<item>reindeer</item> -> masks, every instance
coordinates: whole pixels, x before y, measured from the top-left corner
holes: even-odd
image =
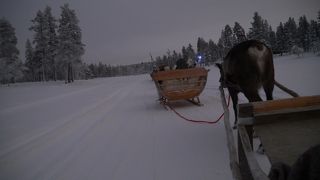
[[[238,92],[242,92],[250,102],[262,101],[261,96],[260,98],[258,91],[262,86],[264,90],[268,101],[273,99],[273,91],[275,82],[274,77],[274,71],[273,58],[271,49],[267,47],[264,43],[256,40],[249,40],[241,43],[235,46],[229,51],[222,64],[216,64],[220,71],[221,76],[220,81],[222,86],[227,88],[232,99],[233,103],[233,107],[235,116],[234,129],[236,128],[238,118],[237,117]]]

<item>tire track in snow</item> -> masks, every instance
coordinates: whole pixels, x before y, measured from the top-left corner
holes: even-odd
[[[139,106],[141,101],[137,102],[136,94],[141,92],[135,91],[135,87],[140,83],[137,83],[127,86],[122,96],[120,95],[119,99],[125,99],[124,101],[120,100],[120,107],[123,108],[120,115],[116,109],[112,116],[113,120],[108,124],[104,121],[98,126],[94,127],[94,131],[84,138],[82,142],[76,147],[74,152],[69,154],[71,155],[66,158],[64,158],[60,165],[55,164],[55,167],[50,167],[50,179],[72,179],[74,174],[82,174],[80,179],[115,179],[115,176],[123,167],[134,152],[141,147],[140,137],[143,135],[140,130],[141,126],[141,123],[136,123],[137,120],[135,114],[131,115],[130,112],[135,111],[134,107]],[[79,169],[86,169],[86,173],[76,171]],[[97,139],[103,139],[103,141],[93,142]],[[102,118],[106,118],[109,116],[107,115]],[[145,97],[143,93],[143,97]],[[114,126],[116,127],[109,127]]]
[[[63,146],[64,141],[66,141],[63,136],[69,138],[69,142],[74,145],[75,145],[93,129],[99,121],[103,120],[104,114],[108,113],[129,93],[123,87],[116,91],[109,96],[103,99],[98,103],[88,107],[83,111],[79,113],[71,115],[70,117],[63,119],[61,123],[50,129],[15,145],[15,146],[7,148],[1,151],[1,155],[0,162],[8,161],[16,155],[26,154],[22,156],[32,153],[33,149],[44,149],[48,150],[52,144],[60,144]],[[48,163],[51,161],[51,163],[55,164],[57,159],[63,160],[65,155],[71,153],[72,146],[68,145],[67,147],[61,148],[65,150],[60,150],[60,154],[54,153],[57,158],[49,158]],[[44,167],[37,167],[41,169],[35,170],[35,168],[33,171],[43,172],[44,171],[46,175],[51,170],[40,170],[43,169],[49,169]],[[29,158],[19,157],[25,160]],[[45,153],[45,150],[38,153]],[[94,120],[90,119],[90,118],[94,117]],[[33,156],[39,156],[34,154],[33,154]],[[121,96],[119,99],[119,95]]]
[[[26,109],[35,106],[37,106],[54,101],[60,100],[64,98],[79,94],[86,92],[91,91],[100,87],[105,86],[105,84],[100,84],[102,85],[99,85],[83,89],[75,91],[76,92],[70,92],[63,94],[47,98],[31,102],[23,104],[21,104],[11,107],[0,110],[0,114],[5,113],[11,113],[18,110],[22,109]]]
[[[104,104],[111,99],[115,97],[120,93],[122,89],[119,89],[110,95],[105,98],[102,99],[98,102],[94,104],[87,107],[80,112],[71,115],[67,117],[61,118],[58,123],[53,126],[49,129],[44,130],[46,131],[39,132],[36,134],[23,140],[16,144],[9,147],[5,148],[2,147],[0,151],[0,159],[6,154],[18,148],[26,145],[29,143],[31,143],[39,138],[40,138],[49,133],[54,131],[58,128],[65,126],[68,123],[70,123],[77,120],[84,115],[91,112],[98,108],[103,104]],[[90,88],[86,89],[86,91],[94,89],[98,87],[92,87],[94,88]],[[64,98],[68,95],[63,95]],[[68,93],[70,95],[75,93]],[[59,97],[57,98],[61,98],[63,97]],[[79,91],[76,92],[79,93]]]
[[[139,107],[143,109],[144,115],[142,118],[139,114],[136,119],[135,113],[127,123],[125,130],[119,139],[117,146],[108,151],[108,155],[114,149],[125,149],[118,153],[119,160],[115,163],[110,173],[111,175],[107,178],[114,180],[131,178],[132,179],[155,179],[156,175],[155,160],[155,145],[154,120],[154,112],[150,111],[153,107],[149,106],[154,104],[151,100],[156,97],[156,92],[152,84],[152,89],[144,89],[144,92],[140,92],[138,91],[133,94],[133,98],[131,101],[135,102],[134,105]],[[128,145],[121,145],[125,143]],[[125,142],[129,140],[131,142]]]
[[[16,111],[5,113],[0,113],[0,150],[0,158],[3,153],[3,149],[7,149],[7,147],[15,146],[24,142],[28,139],[32,139],[32,137],[39,136],[39,134],[43,134],[51,129],[58,126],[66,121],[66,119],[71,119],[85,113],[99,104],[109,97],[119,89],[123,88],[123,83],[113,83],[112,87],[107,87],[106,84],[95,86],[89,92],[87,87],[84,91],[78,91],[74,93],[63,94],[63,99],[59,98],[51,98],[51,100],[41,104],[34,104],[23,109],[16,109]],[[106,89],[109,94],[105,93]]]
[[[125,124],[124,122],[120,123],[114,123],[115,119],[110,119],[106,118],[106,114],[112,114],[112,112],[118,105],[121,102],[127,97],[130,92],[124,86],[116,95],[111,98],[109,102],[103,103],[90,113],[88,113],[82,118],[86,119],[91,117],[95,114],[95,118],[91,120],[90,127],[86,127],[84,131],[80,134],[75,134],[80,137],[73,141],[74,145],[66,149],[64,153],[57,154],[55,160],[49,163],[44,167],[38,171],[37,175],[41,180],[44,175],[49,179],[70,179],[74,173],[70,173],[72,174],[70,178],[63,178],[58,176],[65,176],[64,172],[70,167],[74,170],[80,170],[71,165],[77,159],[82,157],[81,155],[84,150],[89,150],[89,157],[96,156],[105,148],[109,148],[110,142],[106,144],[102,142],[97,144],[96,141],[99,137],[97,134],[101,133],[105,135],[107,129],[100,130],[103,123],[110,125],[109,129],[111,134],[111,139],[115,139],[121,133],[120,131]],[[111,106],[107,106],[111,103]],[[96,151],[94,153],[91,151]],[[82,179],[87,179],[86,177]],[[79,128],[76,129],[79,131]],[[85,162],[88,163],[88,161]]]
[[[101,115],[95,124],[95,125],[91,127],[88,134],[82,138],[76,146],[70,151],[59,160],[58,163],[52,163],[52,165],[48,165],[46,169],[50,171],[49,173],[43,170],[50,178],[48,179],[72,179],[74,174],[82,173],[84,172],[76,172],[80,169],[86,169],[86,173],[81,176],[81,179],[101,179],[102,177],[97,177],[105,172],[106,165],[102,167],[103,170],[99,173],[92,174],[93,171],[97,171],[97,165],[105,157],[107,157],[106,154],[110,155],[110,148],[113,147],[115,142],[123,132],[123,129],[127,127],[126,119],[122,119],[114,118],[114,108],[118,108],[119,103],[124,103],[130,93],[130,98],[132,91],[126,86],[113,102],[112,108],[108,108],[106,112],[100,113]],[[135,86],[132,83],[129,87]],[[112,118],[108,117],[113,113]],[[103,119],[108,119],[107,121],[103,121]],[[103,139],[103,142],[98,140]],[[98,168],[101,168],[100,165],[98,165]],[[88,160],[87,157],[91,157]],[[110,179],[104,177],[104,179]],[[94,178],[91,176],[95,176]]]

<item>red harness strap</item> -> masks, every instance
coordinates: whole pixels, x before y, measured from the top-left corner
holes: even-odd
[[[208,124],[214,124],[220,121],[224,115],[224,113],[221,114],[218,119],[214,121],[200,120],[196,120],[187,118],[178,112],[168,103],[166,105],[177,115],[184,120],[195,123]],[[230,96],[229,94],[227,105],[229,108],[230,102]]]

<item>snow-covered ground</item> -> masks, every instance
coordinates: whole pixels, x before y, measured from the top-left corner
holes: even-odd
[[[90,179],[119,180],[133,179],[146,180],[230,180],[232,177],[229,166],[229,160],[223,121],[212,125],[196,124],[184,121],[178,117],[171,111],[166,110],[156,101],[157,93],[154,84],[148,75],[134,76],[85,80],[66,85],[62,82],[36,83],[23,83],[0,87],[0,179],[20,180],[37,179],[71,180]],[[276,79],[301,95],[313,95],[320,94],[320,58],[309,54],[299,58],[294,56],[278,57],[275,60]],[[174,107],[181,113],[191,118],[203,120],[215,120],[222,112],[218,87],[219,71],[214,67],[210,67],[207,85],[200,98],[204,106],[199,107],[183,101],[173,103]],[[274,92],[275,98],[290,97],[276,88]],[[247,102],[242,95],[240,102]]]

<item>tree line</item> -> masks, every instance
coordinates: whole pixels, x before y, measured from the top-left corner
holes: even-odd
[[[186,46],[182,47],[180,52],[172,51],[168,50],[166,54],[153,58],[151,55],[151,62],[138,64],[131,66],[129,71],[126,69],[130,66],[109,66],[101,64],[91,64],[90,67],[92,73],[96,76],[101,77],[105,77],[117,75],[122,75],[139,74],[152,71],[152,68],[156,66],[167,65],[173,68],[177,60],[182,58],[197,61],[200,56],[204,64],[208,65],[214,63],[215,61],[223,59],[230,49],[235,45],[246,40],[255,39],[262,41],[272,49],[273,53],[281,55],[290,53],[297,47],[306,52],[311,52],[320,54],[320,11],[318,11],[317,20],[308,21],[306,16],[300,16],[297,23],[294,18],[290,17],[286,22],[280,22],[275,31],[272,28],[268,21],[260,16],[258,12],[255,12],[248,33],[246,33],[243,27],[237,22],[234,23],[233,27],[227,24],[221,32],[221,36],[216,43],[210,38],[207,42],[203,37],[198,37],[196,48],[193,47],[190,43]],[[136,70],[131,68],[136,66]],[[105,66],[104,70],[100,70]],[[100,72],[110,72],[108,73],[102,73]],[[117,73],[109,73],[111,72],[119,72]]]
[[[79,26],[79,21],[74,10],[70,9],[68,4],[61,6],[61,14],[58,20],[52,14],[49,5],[42,11],[38,11],[35,18],[31,21],[32,25],[29,29],[34,33],[32,41],[27,40],[25,47],[25,60],[24,64],[18,57],[20,51],[16,48],[17,40],[14,29],[10,22],[3,18],[0,21],[0,83],[11,83],[17,81],[40,81],[63,80],[67,83],[73,82],[76,79],[85,79],[99,77],[107,77],[139,74],[148,73],[152,71],[154,67],[162,65],[174,66],[177,60],[182,58],[197,61],[201,60],[204,64],[209,65],[220,59],[222,59],[233,46],[243,41],[250,39],[256,39],[264,42],[272,49],[274,54],[281,54],[289,53],[295,48],[299,47],[304,51],[318,53],[320,52],[320,10],[318,13],[317,20],[308,21],[306,16],[300,16],[297,22],[291,16],[285,23],[281,22],[274,31],[266,19],[263,19],[256,11],[247,34],[239,22],[235,22],[233,26],[227,25],[222,29],[220,38],[215,43],[211,38],[207,41],[203,38],[199,36],[195,49],[190,43],[186,46],[183,45],[180,52],[168,50],[167,53],[161,56],[154,57],[150,54],[150,61],[136,64],[112,66],[100,63],[96,64],[87,64],[82,61],[81,57],[84,53],[85,47],[81,40],[81,30]]]
[[[279,54],[290,53],[294,47],[300,47],[306,52],[320,53],[320,10],[318,13],[317,21],[315,20],[308,21],[306,16],[301,16],[296,24],[295,19],[290,17],[287,22],[283,23],[282,22],[277,26],[276,31],[274,31],[268,21],[264,19],[255,11],[248,33],[246,33],[243,27],[237,22],[234,23],[233,27],[227,24],[221,32],[221,35],[216,44],[211,38],[207,41],[200,37],[197,40],[196,50],[194,50],[191,44],[182,47],[181,53],[176,54],[175,52],[172,54],[168,53],[165,55],[156,58],[157,64],[167,64],[170,66],[176,62],[180,58],[190,58],[196,61],[200,54],[206,64],[210,64],[220,59],[222,59],[233,46],[243,41],[251,39],[259,40],[267,44],[272,49],[274,54]]]
[[[51,14],[51,9],[48,5],[44,11],[38,11],[35,18],[32,21],[32,25],[29,29],[34,32],[32,43],[28,40],[26,41],[25,62],[26,69],[25,76],[26,80],[37,81],[60,80],[64,79],[66,83],[73,82],[75,78],[78,78],[82,64],[81,57],[84,53],[84,45],[81,41],[81,30],[79,26],[79,21],[74,10],[70,9],[68,4],[66,4],[61,7],[61,14],[58,20]]]
[[[33,38],[30,42],[29,38],[25,45],[25,60],[24,64],[18,57],[20,51],[16,48],[17,40],[14,29],[8,20],[4,19],[5,18],[0,19],[0,68],[1,73],[0,78],[1,83],[13,83],[16,81],[38,81],[63,80],[67,83],[73,82],[75,78],[82,78],[85,67],[83,65],[81,57],[84,53],[84,45],[81,40],[81,30],[79,26],[79,21],[74,10],[70,9],[68,4],[64,4],[61,8],[61,14],[59,19],[57,19],[51,14],[51,9],[48,5],[43,11],[39,10],[31,21],[32,23],[29,30],[33,32]]]

